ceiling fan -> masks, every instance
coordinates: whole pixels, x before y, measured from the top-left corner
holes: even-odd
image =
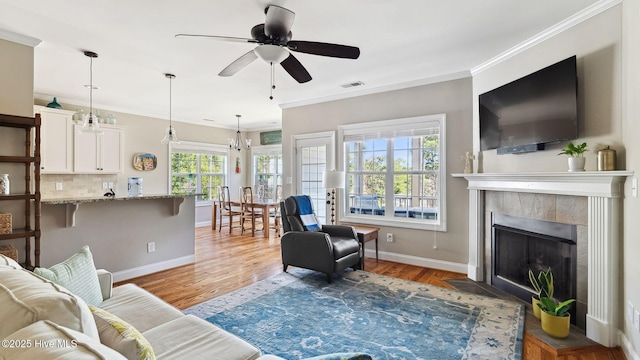
[[[292,34],[290,30],[294,21],[295,13],[285,8],[271,4],[265,9],[266,19],[264,24],[255,25],[251,30],[251,38],[244,38],[210,35],[188,34],[177,34],[176,37],[197,37],[210,38],[223,41],[242,42],[259,44],[256,48],[239,57],[220,72],[218,76],[231,76],[248,65],[259,57],[264,61],[271,65],[279,63],[297,82],[302,83],[309,82],[312,78],[305,68],[294,56],[290,51],[338,58],[357,59],[360,54],[359,48],[345,45],[310,41],[300,41],[292,40]]]

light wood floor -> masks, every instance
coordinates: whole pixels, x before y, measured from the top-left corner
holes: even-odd
[[[223,228],[222,232],[212,231],[209,227],[196,228],[196,263],[140,277],[116,284],[135,283],[180,309],[184,309],[267,278],[282,272],[279,238],[272,232],[269,239],[263,238],[260,232],[257,237],[241,235],[239,229],[234,229],[230,235],[227,229]],[[610,349],[599,346],[582,349],[569,349],[559,352],[539,341],[534,337],[525,333],[523,359],[532,360],[626,360],[620,348]],[[444,280],[466,278],[466,274],[462,274],[385,261],[377,261],[373,258],[365,258],[365,270],[371,272],[443,287],[452,288]]]

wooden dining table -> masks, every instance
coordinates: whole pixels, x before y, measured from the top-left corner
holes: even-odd
[[[255,209],[262,209],[263,217],[263,223],[264,229],[263,233],[265,238],[269,238],[269,226],[270,210],[272,209],[277,210],[280,205],[278,201],[271,199],[261,199],[257,198],[252,201],[250,205]],[[216,230],[217,223],[219,202],[215,200],[212,209],[212,230]],[[239,199],[235,200],[230,200],[231,207],[240,207],[241,203]]]

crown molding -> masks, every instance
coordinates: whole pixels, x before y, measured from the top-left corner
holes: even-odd
[[[501,63],[539,44],[566,30],[587,20],[621,3],[623,0],[602,0],[579,12],[571,16],[557,24],[543,31],[523,42],[507,50],[470,70],[472,76],[477,74]]]
[[[24,45],[29,46],[34,48],[42,42],[41,40],[28,36],[12,32],[4,29],[0,29],[0,39],[1,39],[13,42]]]

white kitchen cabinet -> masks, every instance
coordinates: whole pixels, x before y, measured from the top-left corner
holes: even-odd
[[[50,108],[39,106],[34,106],[34,114],[38,112],[41,116],[41,174],[59,174],[72,173],[73,169],[73,153],[72,148],[73,142],[72,137],[73,117],[74,111]]]
[[[99,124],[103,134],[99,134],[87,132],[80,132],[81,126],[75,124],[74,131],[74,172],[87,174],[104,173],[122,173],[124,170],[124,128],[119,126]]]

